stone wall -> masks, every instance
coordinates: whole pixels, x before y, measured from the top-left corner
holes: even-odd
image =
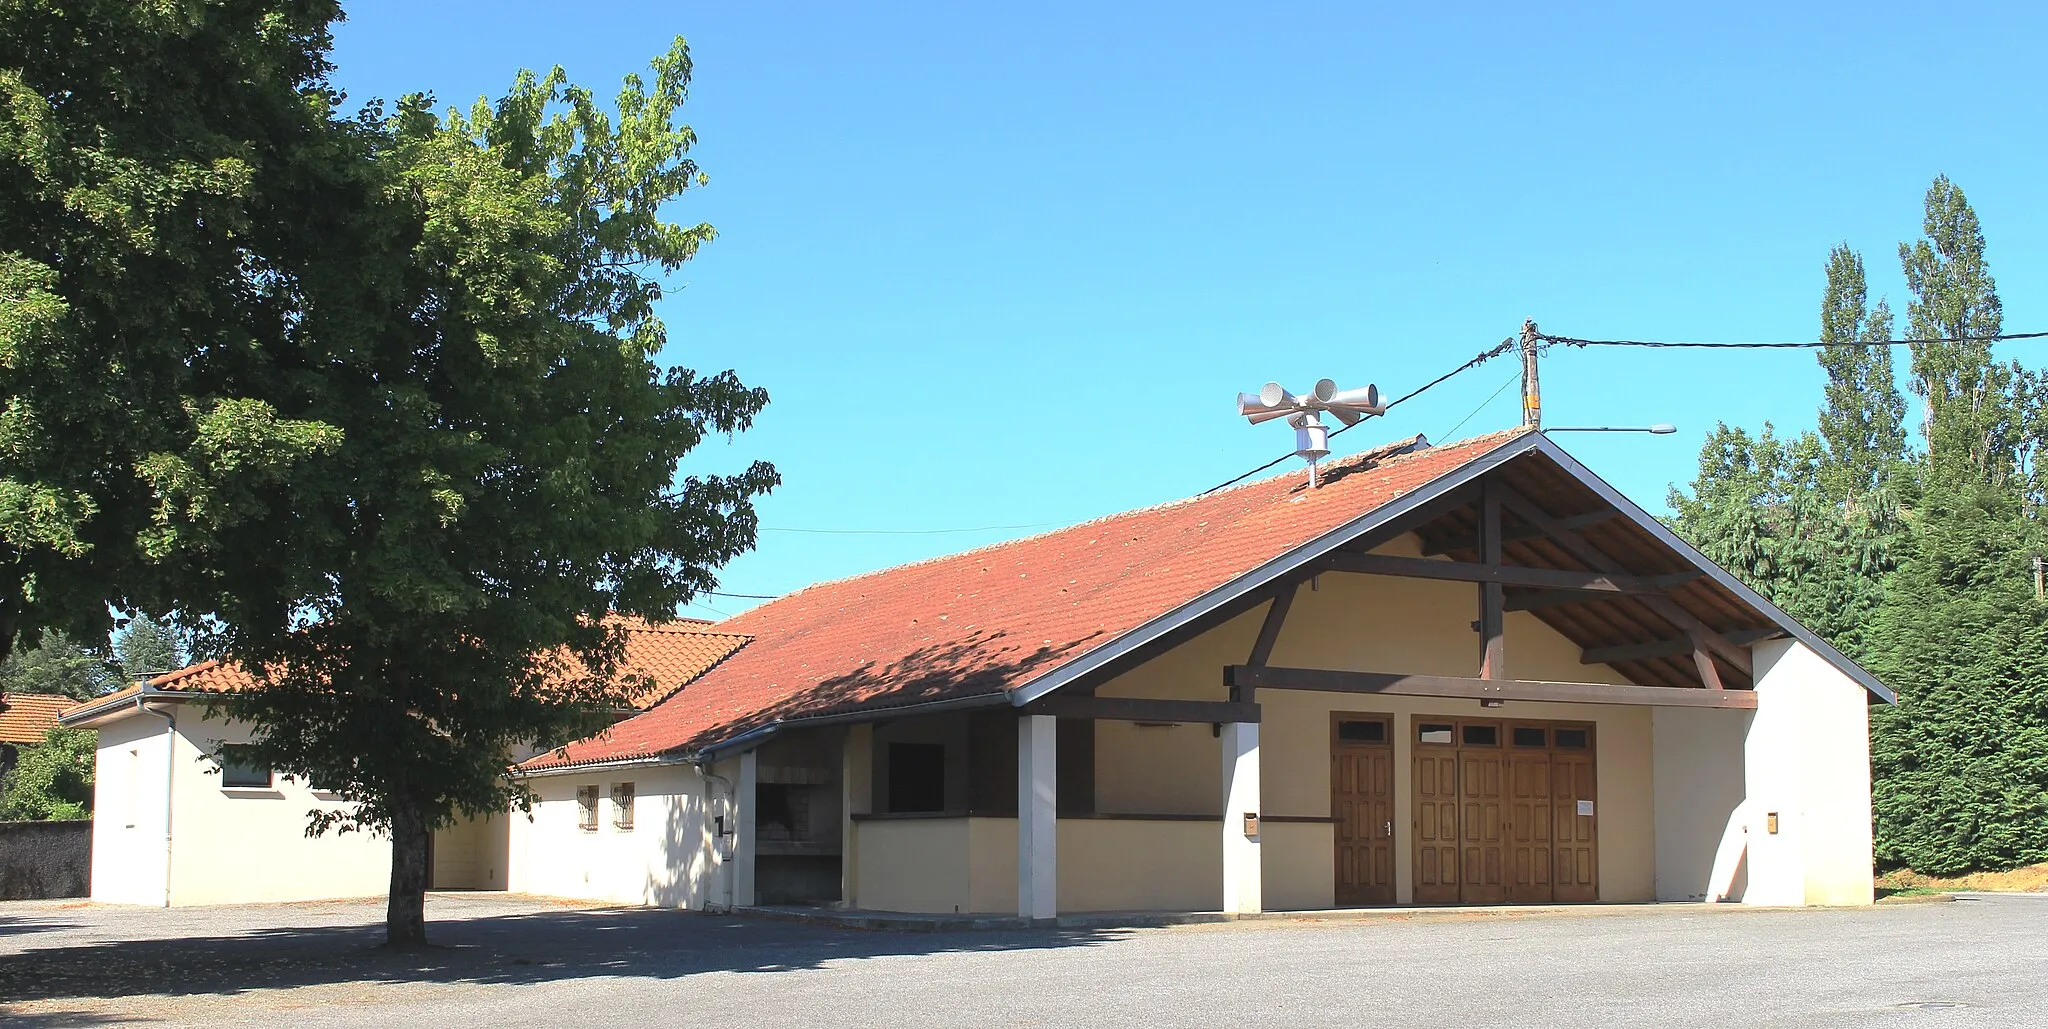
[[[0,822],[0,900],[18,900],[84,897],[89,895],[93,822],[87,820],[57,821]]]

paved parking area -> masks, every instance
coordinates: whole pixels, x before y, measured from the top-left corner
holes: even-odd
[[[1153,929],[934,933],[863,932],[660,911],[582,909],[523,897],[443,895],[429,902],[437,950],[405,956],[379,952],[381,905],[340,903],[162,911],[59,904],[0,904],[0,1024],[27,1027],[126,1025],[373,1027],[679,1026],[911,1027],[1319,1025],[1621,1027],[2048,1026],[2048,897],[1997,897],[1852,911],[1586,910],[1566,915],[1428,915],[1363,922],[1263,922]]]

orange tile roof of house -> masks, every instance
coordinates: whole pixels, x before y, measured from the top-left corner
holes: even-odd
[[[1414,490],[1483,457],[1526,432],[1518,429],[1410,452],[1420,439],[1325,464],[1322,488],[1309,490],[1301,470],[1192,498],[1118,514],[1040,535],[808,587],[718,623],[723,630],[750,636],[753,641],[671,698],[601,734],[531,760],[521,767],[531,771],[692,753],[781,720],[1000,693],[1044,675]]]
[[[9,692],[0,695],[0,743],[25,744],[37,744],[43,741],[48,730],[57,726],[60,713],[77,703],[74,698],[56,695]]]
[[[634,706],[643,709],[656,704],[745,645],[747,636],[709,627],[713,624],[699,619],[683,618],[657,625],[638,619],[624,619],[628,632],[622,671],[652,680],[646,689],[633,700]],[[240,665],[209,660],[134,685],[66,710],[65,715],[74,717],[90,712],[96,717],[146,689],[158,692],[220,693],[252,687],[257,680]]]

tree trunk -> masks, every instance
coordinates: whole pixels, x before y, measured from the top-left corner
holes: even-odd
[[[428,870],[429,834],[417,809],[409,804],[400,804],[393,810],[390,828],[392,853],[387,912],[387,946],[396,948],[425,946],[426,942],[424,907]]]

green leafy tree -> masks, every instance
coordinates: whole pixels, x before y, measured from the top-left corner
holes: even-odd
[[[207,551],[265,555],[275,568],[241,561],[223,571],[209,647],[260,669],[265,685],[221,700],[224,709],[256,726],[243,757],[333,787],[353,805],[316,817],[312,831],[377,831],[393,841],[387,940],[399,946],[423,942],[428,835],[460,817],[496,814],[531,801],[507,768],[522,748],[556,746],[602,728],[636,685],[615,673],[624,635],[612,612],[661,620],[715,581],[713,570],[754,544],[753,498],[777,482],[771,466],[677,479],[679,463],[707,434],[743,431],[767,400],[729,372],[708,376],[662,367],[661,276],[692,258],[713,229],[668,220],[666,207],[705,179],[688,156],[695,135],[676,121],[690,78],[690,55],[680,39],[645,79],[629,76],[610,113],[560,72],[521,75],[503,99],[437,115],[427,97],[407,97],[380,123],[363,172],[380,180],[382,197],[355,237],[369,261],[355,322],[295,368],[285,406],[340,430],[340,445],[309,458],[289,504],[221,526],[190,518],[177,528]],[[293,547],[263,545],[272,532],[290,532]],[[279,609],[301,616],[283,632]]]
[[[97,733],[92,730],[53,728],[47,731],[42,743],[21,749],[16,766],[0,778],[0,820],[73,820],[91,818]]]
[[[187,663],[175,630],[167,623],[143,613],[130,620],[117,639],[116,650],[125,678],[133,681],[179,669]]]
[[[82,646],[61,631],[45,629],[36,647],[16,648],[0,665],[0,692],[58,695],[85,700],[119,688],[122,679],[103,657]]]
[[[331,450],[340,438],[333,428],[279,411],[272,376],[302,335],[326,327],[307,320],[308,298],[328,290],[334,262],[353,255],[324,246],[361,205],[338,145],[353,129],[329,115],[339,96],[325,84],[328,28],[339,8],[321,0],[220,0],[204,3],[64,3],[0,0],[0,656],[47,625],[81,638],[101,638],[112,624],[108,606],[170,610],[199,589],[192,570],[239,556],[192,553],[170,522],[173,514],[220,526],[242,517],[248,496],[278,491],[305,458]],[[182,511],[167,510],[165,492],[174,487],[188,501]]]

